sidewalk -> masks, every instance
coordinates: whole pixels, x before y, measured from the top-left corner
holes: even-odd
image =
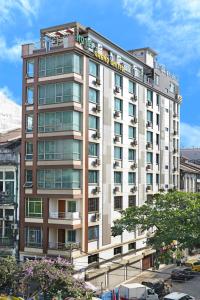
[[[140,274],[135,277],[132,278],[124,282],[125,283],[131,283],[135,282],[137,283],[141,283],[141,282],[151,278],[156,279],[161,279],[165,281],[169,279],[170,279],[171,272],[176,266],[175,264],[171,264],[169,265],[160,265],[160,267],[158,270],[154,271],[151,270],[153,269],[150,269],[146,271],[144,271]]]

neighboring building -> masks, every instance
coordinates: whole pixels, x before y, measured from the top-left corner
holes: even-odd
[[[190,192],[200,192],[200,166],[199,164],[195,164],[188,161],[188,158],[182,157],[181,156],[180,163],[180,189],[181,191]]]
[[[0,92],[0,109],[1,107],[0,114],[0,133],[6,132],[10,130],[13,130],[21,127],[21,110],[22,110],[21,106],[14,102],[6,96],[2,89]]]
[[[120,218],[120,211],[130,206],[140,205],[161,189],[179,188],[179,108],[181,100],[177,79],[155,62],[156,52],[149,48],[127,52],[90,28],[86,28],[78,23],[71,23],[41,30],[41,42],[39,50],[32,44],[22,46],[23,66],[23,96],[22,141],[20,230],[20,257],[51,255],[71,256],[76,268],[82,269],[88,266],[106,263],[101,258],[110,260],[122,258],[138,268],[148,268],[152,263],[152,251],[146,249],[145,236],[138,230],[132,233],[124,232],[122,236],[112,237],[111,228],[115,219]]]
[[[19,192],[20,158],[21,131],[21,129],[17,129],[5,133],[0,135],[0,256],[5,255],[13,255],[18,256],[18,248],[19,234],[18,230],[19,218],[19,212],[18,208],[19,202]]]
[[[200,148],[184,148],[182,149],[181,150],[181,156],[185,157],[186,159],[187,157],[188,162],[195,163],[193,164],[200,165]]]

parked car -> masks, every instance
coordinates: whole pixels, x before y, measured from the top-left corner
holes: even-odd
[[[149,279],[149,280],[141,282],[141,284],[146,286],[154,290],[156,294],[158,294],[159,297],[164,295],[165,288],[164,281],[160,279],[161,280],[157,279]]]
[[[195,298],[194,297],[184,293],[176,292],[172,292],[174,293],[171,293],[167,295],[162,299],[164,300],[195,300]]]
[[[183,280],[183,281],[191,279],[195,276],[195,272],[193,272],[191,268],[187,267],[188,268],[181,268],[181,269],[179,268],[172,270],[171,275],[171,279],[174,280]]]

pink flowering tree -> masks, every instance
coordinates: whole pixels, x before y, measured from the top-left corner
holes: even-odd
[[[42,292],[44,295],[48,293],[52,297],[60,293],[62,299],[70,297],[76,299],[92,299],[93,293],[89,290],[86,289],[83,282],[74,278],[73,275],[73,265],[66,260],[61,258],[54,259],[44,258],[40,260],[29,260],[24,263],[22,267],[22,271],[20,281],[20,288],[23,293],[28,296],[35,294],[35,291]]]

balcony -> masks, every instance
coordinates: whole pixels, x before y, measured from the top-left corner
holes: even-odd
[[[0,206],[3,205],[12,205],[16,204],[16,196],[12,195],[7,195],[6,193],[2,192],[0,192]]]
[[[64,243],[54,242],[49,242],[48,249],[48,254],[51,255],[61,255],[66,256],[69,258],[73,257],[71,256],[76,256],[76,254],[80,254],[81,246],[80,242],[68,242]]]
[[[75,225],[81,225],[81,219],[80,212],[61,212],[55,211],[53,212],[49,212],[49,220],[48,222],[52,224],[58,224]]]
[[[3,247],[8,248],[14,247],[14,239],[9,237],[0,237],[0,247],[5,248]]]

